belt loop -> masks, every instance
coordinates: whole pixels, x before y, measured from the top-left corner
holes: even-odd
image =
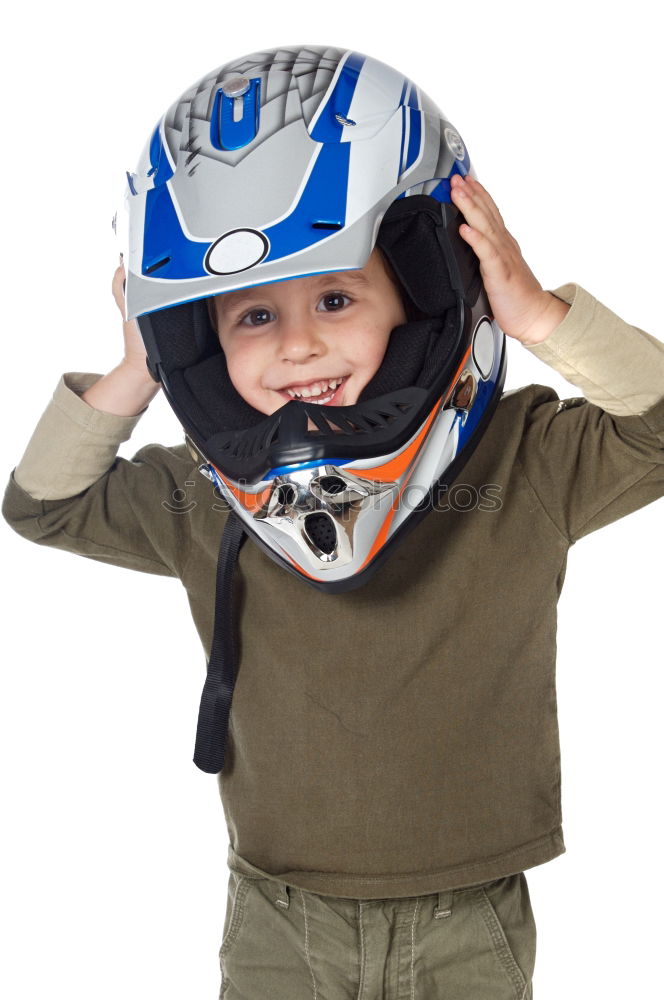
[[[447,890],[438,893],[438,901],[436,906],[434,909],[434,919],[450,917],[452,913],[454,890]]]
[[[287,884],[278,882],[277,885],[277,895],[275,901],[275,905],[279,906],[285,909],[289,909],[289,888]]]

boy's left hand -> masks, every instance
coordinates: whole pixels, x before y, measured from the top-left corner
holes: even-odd
[[[480,261],[480,271],[495,320],[505,334],[527,345],[541,343],[559,324],[569,310],[569,305],[543,289],[521,255],[519,245],[506,228],[496,205],[484,187],[472,177],[455,174],[451,179],[451,195],[453,204],[461,211],[467,223],[460,226],[460,235],[472,248]]]

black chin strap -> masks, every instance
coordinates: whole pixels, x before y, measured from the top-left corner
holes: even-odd
[[[213,637],[209,662],[199,710],[195,749],[193,760],[197,767],[207,773],[215,774],[223,770],[229,717],[236,676],[236,644],[237,620],[233,589],[233,581],[236,562],[241,547],[246,537],[240,518],[231,510],[222,535],[217,565]]]

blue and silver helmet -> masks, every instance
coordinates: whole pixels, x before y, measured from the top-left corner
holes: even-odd
[[[154,128],[135,171],[127,175],[128,236],[126,317],[138,321],[153,377],[161,383],[203,473],[213,480],[252,538],[283,567],[319,589],[339,592],[363,584],[410,529],[434,506],[439,490],[453,481],[477,443],[500,397],[505,375],[505,338],[492,316],[475,254],[457,232],[463,218],[450,200],[450,177],[473,172],[467,150],[459,133],[421,88],[395,69],[358,51],[313,46],[261,51],[227,63],[203,77],[172,104]],[[234,389],[208,309],[208,298],[231,290],[364,266],[377,246],[397,278],[409,320],[392,330],[383,362],[354,405],[329,407],[293,398],[268,417],[248,404]]]

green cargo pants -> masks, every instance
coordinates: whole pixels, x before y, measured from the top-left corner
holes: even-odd
[[[227,1000],[531,1000],[536,948],[536,930],[525,874],[521,872],[477,886],[414,897],[367,900],[322,896],[272,880],[229,871],[227,908],[219,957],[222,975],[220,999]]]

